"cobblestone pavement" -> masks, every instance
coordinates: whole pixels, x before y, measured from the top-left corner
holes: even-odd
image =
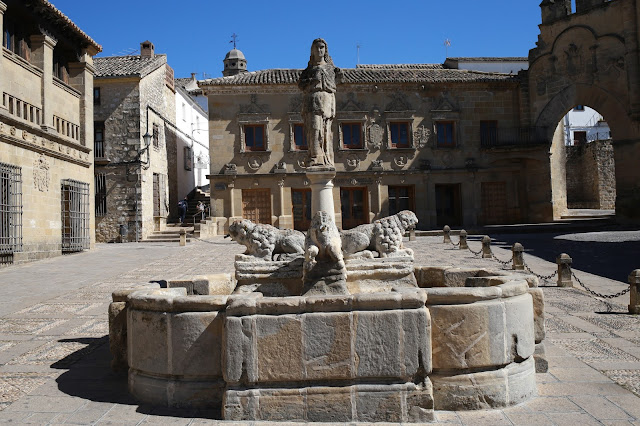
[[[219,414],[213,412],[160,409],[139,405],[127,393],[126,375],[113,373],[109,367],[107,309],[112,291],[148,282],[216,272],[232,272],[234,255],[245,249],[229,240],[214,238],[206,242],[197,241],[185,247],[160,243],[100,244],[92,251],[24,265],[9,266],[0,270],[0,290],[4,296],[0,302],[0,422],[26,424],[215,424]],[[574,424],[640,425],[640,317],[627,315],[628,294],[614,299],[609,305],[579,289],[556,288],[552,282],[545,283],[548,373],[537,375],[539,396],[530,402],[506,409],[475,412],[437,412],[438,422],[445,424],[493,425]],[[501,264],[492,259],[482,259],[467,251],[442,242],[442,237],[418,237],[417,241],[405,243],[415,251],[416,263],[501,268]],[[627,287],[626,283],[608,279],[576,270],[576,276],[592,289],[605,294],[615,293]],[[539,258],[528,252],[524,259],[534,272],[547,276],[555,270],[555,265]],[[494,246],[495,257],[506,262],[510,257],[510,251]],[[480,250],[480,242],[470,240],[469,245],[474,252]]]

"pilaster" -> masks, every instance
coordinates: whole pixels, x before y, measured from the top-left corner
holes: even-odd
[[[49,131],[53,129],[53,112],[51,109],[51,104],[53,101],[51,97],[53,85],[53,51],[58,41],[51,36],[46,34],[31,35],[32,53],[32,64],[41,69],[43,73],[41,93],[42,113],[42,127],[45,131]]]
[[[2,53],[2,49],[0,46],[0,97],[5,90],[4,85],[4,81],[6,80],[4,76],[4,56]],[[7,9],[7,5],[4,2],[0,1],[0,34],[4,34],[4,27],[3,25],[4,21],[3,17],[4,13]],[[2,102],[0,102],[0,109],[4,108]]]

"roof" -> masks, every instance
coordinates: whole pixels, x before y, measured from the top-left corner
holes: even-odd
[[[227,53],[225,57],[225,61],[227,59],[245,59],[245,57],[243,53],[239,50],[234,48]]]
[[[455,61],[462,62],[528,62],[528,57],[451,57],[445,59]]]
[[[102,46],[95,41],[88,35],[79,28],[74,22],[55,7],[52,3],[47,0],[35,0],[42,4],[45,8],[45,10],[49,11],[54,17],[58,19],[59,23],[67,27],[73,31],[77,35],[87,43],[95,48],[98,52],[102,52]]]
[[[139,55],[104,57],[95,58],[94,63],[96,70],[95,77],[123,77],[127,76],[144,77],[161,66],[167,63],[167,57],[163,54],[157,54],[152,58],[143,58]]]
[[[517,80],[517,76],[501,73],[453,69],[446,69],[440,64],[416,64],[412,65],[361,65],[354,69],[343,69],[342,83],[435,83],[458,82],[501,82]],[[244,73],[236,75],[198,81],[200,87],[213,86],[232,86],[273,84],[277,85],[296,84],[302,71],[298,69],[270,69]]]
[[[182,88],[186,89],[186,88],[190,83],[194,81],[192,78],[175,78],[175,85]]]

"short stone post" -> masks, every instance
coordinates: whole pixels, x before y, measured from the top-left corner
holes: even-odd
[[[636,269],[630,273],[628,279],[630,287],[630,296],[629,313],[636,314],[640,314],[640,269]]]
[[[460,249],[468,249],[467,240],[467,234],[466,230],[462,229],[460,232],[459,237],[460,237],[459,246]]]
[[[450,234],[451,230],[449,226],[447,225],[445,225],[443,229],[443,234],[444,236],[443,243],[451,243]]]
[[[524,249],[521,243],[515,243],[512,247],[512,270],[524,270],[524,260],[523,255]]]
[[[567,253],[562,253],[556,258],[558,268],[557,287],[573,287],[571,267],[572,263],[572,259]]]
[[[182,246],[186,246],[186,231],[185,229],[181,229],[180,232],[180,241],[179,245]]]
[[[482,239],[482,258],[490,258],[492,257],[491,250],[491,239],[489,236],[485,235]]]
[[[409,241],[416,241],[416,239],[415,228],[411,228],[409,232]]]

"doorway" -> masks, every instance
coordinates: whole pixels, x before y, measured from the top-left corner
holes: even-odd
[[[350,229],[362,224],[368,223],[368,204],[367,189],[364,187],[359,188],[341,188],[340,195],[342,219],[342,225],[343,229]]]
[[[436,184],[435,186],[437,225],[440,227],[445,225],[454,226],[458,226],[462,224],[461,204],[460,195],[460,184]]]

